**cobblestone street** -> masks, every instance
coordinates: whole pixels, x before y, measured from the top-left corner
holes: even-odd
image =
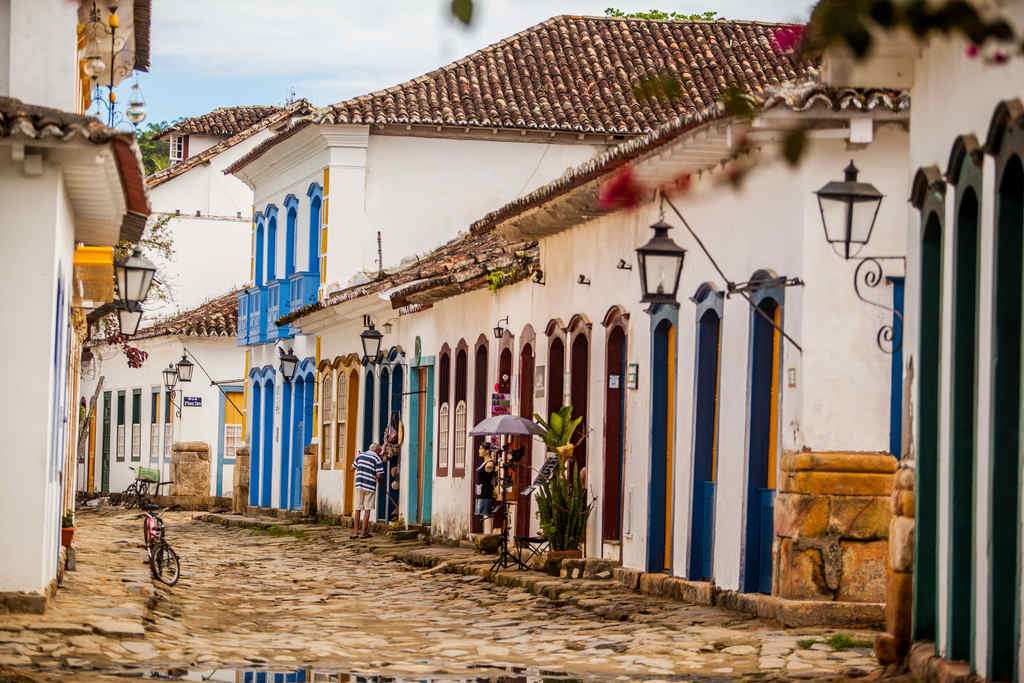
[[[877,675],[877,664],[864,644],[874,633],[843,631],[850,638],[836,649],[825,642],[835,631],[820,629],[782,630],[776,625],[717,608],[696,606],[638,595],[611,581],[574,581],[587,599],[553,600],[515,588],[493,585],[484,579],[412,567],[393,558],[401,545],[378,537],[368,541],[349,541],[350,529],[323,525],[291,525],[260,531],[226,527],[197,520],[194,513],[167,513],[168,538],[182,557],[182,578],[174,588],[150,584],[137,514],[112,509],[79,514],[76,571],[70,572],[46,615],[0,615],[0,680],[100,680],[111,674],[142,677],[157,672],[195,675],[227,670],[260,669],[278,671],[364,672],[406,678],[497,676],[518,670],[607,678],[623,675],[640,678],[829,677]],[[620,610],[600,610],[612,603]]]

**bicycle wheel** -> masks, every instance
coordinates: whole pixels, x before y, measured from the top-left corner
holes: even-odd
[[[136,483],[133,482],[122,494],[122,504],[125,509],[131,509],[135,506],[137,497],[137,488]]]
[[[177,582],[180,576],[180,563],[177,555],[167,543],[165,543],[157,548],[152,560],[152,565],[155,576],[158,580],[169,586],[174,586]]]

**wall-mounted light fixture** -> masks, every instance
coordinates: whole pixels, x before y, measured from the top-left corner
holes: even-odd
[[[579,274],[577,282],[581,285],[587,286],[591,286],[591,280],[583,273]]]
[[[498,340],[502,339],[506,330],[502,325],[502,323],[509,324],[509,317],[507,316],[498,321],[493,329],[494,338]]]
[[[626,262],[625,259],[620,259],[616,267],[617,269],[622,270],[630,271],[633,269],[632,265]]]

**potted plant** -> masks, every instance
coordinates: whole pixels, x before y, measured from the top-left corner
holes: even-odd
[[[73,518],[74,518],[73,512],[71,509],[67,509],[62,517],[61,540],[62,546],[66,547],[70,547],[74,536],[75,530]]]
[[[559,465],[548,479],[542,483],[536,496],[541,527],[550,545],[549,559],[579,558],[582,554],[580,548],[588,519],[593,506],[577,464],[571,459],[576,444],[571,443],[573,435],[582,421],[581,417],[572,418],[572,406],[563,406],[559,411],[551,414],[549,422],[535,414],[535,419],[545,430],[544,441],[549,451],[558,454]]]

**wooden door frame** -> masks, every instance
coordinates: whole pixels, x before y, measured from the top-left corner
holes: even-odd
[[[532,420],[535,406],[534,397],[534,386],[536,379],[536,335],[532,325],[528,324],[523,329],[519,338],[519,386],[518,409],[519,415]],[[517,468],[517,502],[515,536],[530,536],[532,496],[519,496],[518,492],[527,487],[531,481],[534,441],[531,437],[526,443],[523,456]],[[524,361],[528,357],[532,366],[528,374],[524,370]],[[529,349],[529,357],[523,354]]]
[[[473,394],[472,411],[467,407],[467,412],[473,416],[467,419],[467,432],[487,416],[489,377],[489,365],[491,357],[487,335],[481,333],[478,337],[474,346],[473,367]],[[484,442],[484,437],[476,437],[471,439],[471,453],[467,453],[467,464],[470,474],[470,530],[475,533],[481,533],[483,528],[483,520],[476,520],[475,507],[476,495],[475,491],[476,471],[480,463],[477,462],[479,448]],[[482,373],[479,362],[481,351],[485,356],[485,360]]]
[[[618,458],[617,476],[618,480],[617,491],[617,539],[609,539],[604,525],[606,515],[602,514],[601,540],[602,546],[608,540],[616,540],[619,544],[619,561],[622,561],[622,542],[624,465],[627,421],[626,416],[626,380],[625,376],[628,364],[629,340],[629,312],[620,306],[614,305],[608,309],[602,321],[605,331],[605,375],[603,380],[605,399],[605,411],[604,415],[605,427],[603,438],[604,466],[602,485],[603,493],[602,510],[606,509],[609,503],[609,492],[611,488],[608,484],[609,458],[612,446],[616,446],[611,439],[615,436],[608,431],[610,427],[608,417],[611,411],[611,390],[608,385],[612,359],[610,353],[612,335],[619,329],[623,336],[621,366],[619,377],[619,426],[617,442]],[[603,546],[600,553],[603,557]]]

